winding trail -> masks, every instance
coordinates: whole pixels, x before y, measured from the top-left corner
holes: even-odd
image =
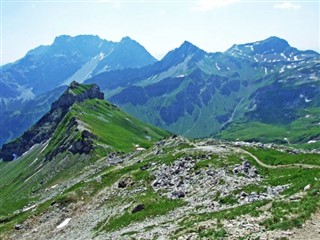
[[[243,153],[244,153],[252,157],[257,163],[263,167],[271,169],[284,169],[299,168],[308,169],[312,169],[317,168],[315,169],[320,169],[320,167],[319,165],[301,164],[294,164],[276,165],[278,166],[270,165],[266,164],[257,158],[256,156],[249,152],[245,150],[241,149],[236,149],[236,152]]]
[[[320,169],[320,165],[300,164],[295,163],[295,164],[276,165],[269,165],[260,160],[260,159],[251,153],[245,150],[240,148],[236,148],[230,147],[234,152],[238,153],[242,153],[248,155],[254,159],[260,166],[270,169],[293,169],[297,168],[310,169]],[[204,146],[200,146],[194,145],[195,149],[206,151],[216,152],[216,153],[220,152],[224,152],[229,151],[225,148],[218,147],[216,146],[208,145]]]

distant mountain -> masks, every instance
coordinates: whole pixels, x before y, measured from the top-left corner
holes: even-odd
[[[6,125],[6,128],[1,128],[0,139],[0,146],[7,141],[18,136],[38,120],[43,114],[49,110],[51,103],[61,95],[62,91],[54,90],[63,85],[68,85],[74,80],[81,82],[101,72],[110,71],[120,69],[137,68],[151,64],[158,61],[149,54],[143,46],[128,37],[123,38],[120,42],[113,42],[101,39],[97,36],[87,35],[82,35],[74,37],[64,35],[56,38],[51,46],[40,46],[28,52],[25,57],[13,63],[1,67],[0,88],[1,88],[0,99],[0,112],[2,116],[0,125]],[[53,90],[57,94],[55,97],[44,100],[42,95],[52,96],[49,92]],[[42,101],[46,101],[50,104],[45,104],[45,108],[39,108],[35,105]]]
[[[1,79],[1,83],[7,90],[4,96],[0,96],[2,98],[9,99],[13,97],[17,98],[28,99],[53,89],[61,85],[68,85],[72,80],[76,79],[80,82],[102,71],[107,71],[128,68],[134,68],[141,67],[156,62],[156,59],[151,56],[140,44],[128,37],[123,38],[120,42],[113,42],[101,39],[97,36],[87,35],[82,35],[74,37],[64,35],[56,38],[51,46],[40,46],[28,52],[25,57],[12,64],[3,67]]]
[[[16,63],[4,66],[4,74],[1,78],[2,86],[6,91],[0,102],[3,115],[2,126],[7,126],[1,131],[0,145],[16,137],[38,120],[48,110],[51,103],[58,97],[43,98],[40,92],[68,83],[74,79],[91,84],[98,84],[104,93],[106,98],[129,113],[144,121],[175,133],[190,137],[200,137],[213,136],[230,140],[236,139],[252,141],[287,143],[309,143],[308,148],[320,143],[318,125],[320,121],[319,108],[320,54],[314,51],[301,51],[289,45],[287,41],[274,36],[258,42],[234,45],[225,52],[208,53],[186,41],[179,47],[169,52],[161,61],[157,61],[148,54],[142,46],[127,37],[116,43],[106,41],[94,36],[81,36],[75,37],[61,36],[56,39],[53,45],[32,50],[26,57]],[[270,127],[276,129],[272,134],[264,135]],[[79,61],[81,66],[69,73],[72,64],[79,66]],[[33,107],[33,103],[39,103],[42,107],[38,109]],[[26,80],[30,73],[34,80]],[[40,79],[35,73],[43,72]],[[59,95],[63,90],[53,90]],[[34,85],[27,85],[28,81]],[[70,59],[62,56],[71,56]]]
[[[73,82],[58,100],[53,103],[50,111],[46,114],[33,126],[19,137],[13,141],[3,145],[0,151],[0,159],[7,161],[11,161],[21,156],[37,144],[47,144],[46,150],[44,151],[43,156],[46,160],[50,160],[60,154],[67,152],[74,154],[88,154],[95,150],[97,142],[103,147],[105,151],[128,151],[133,149],[137,145],[142,147],[146,147],[156,140],[169,135],[167,132],[145,124],[120,111],[117,107],[103,100],[104,96],[97,85],[84,85]]]
[[[312,51],[300,51],[290,46],[285,40],[275,37],[271,37],[265,40],[247,44],[235,45],[223,53],[207,53],[188,42],[184,42],[180,47],[170,52],[160,61],[139,69],[123,70],[101,73],[85,82],[90,83],[97,83],[105,93],[109,100],[140,119],[179,134],[189,137],[221,136],[220,132],[227,130],[233,123],[258,122],[284,127],[306,115],[300,111],[311,108],[320,108],[319,95],[320,72],[319,53]],[[282,136],[280,142],[286,143],[285,137],[292,138],[293,142],[308,141],[319,138],[319,131],[313,131],[303,138],[299,138],[295,136]],[[251,138],[245,140],[261,140],[261,138]],[[279,141],[278,135],[275,139],[267,139]]]

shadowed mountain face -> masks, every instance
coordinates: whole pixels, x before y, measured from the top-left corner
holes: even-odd
[[[219,134],[229,128],[233,123],[260,122],[266,124],[285,126],[305,116],[300,110],[320,107],[319,89],[320,75],[319,54],[313,51],[300,51],[290,46],[285,40],[275,37],[271,37],[265,40],[246,44],[235,45],[223,53],[207,53],[188,42],[184,42],[180,47],[170,52],[159,62],[143,68],[102,73],[86,81],[99,84],[109,100],[135,116],[143,120],[182,135],[190,137],[202,137]],[[319,133],[313,132],[304,141],[319,137]],[[296,137],[294,141],[300,141]]]

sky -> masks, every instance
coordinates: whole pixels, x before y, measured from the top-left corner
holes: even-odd
[[[111,41],[119,41],[126,35],[142,44],[155,58],[160,59],[169,51],[180,46],[186,40],[206,51],[210,52],[225,51],[234,44],[247,43],[265,39],[271,36],[276,36],[286,39],[290,45],[302,50],[311,49],[320,52],[320,12],[320,0],[307,1],[219,0],[101,0],[94,1],[86,0],[52,0],[48,1],[44,0],[31,1],[27,0],[0,0],[1,14],[1,41],[0,64],[3,65],[21,58],[30,50],[40,45],[51,45],[56,37],[64,34],[74,36],[82,34],[92,34]]]

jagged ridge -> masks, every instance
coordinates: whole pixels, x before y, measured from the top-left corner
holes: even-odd
[[[5,161],[10,161],[20,156],[29,149],[36,144],[47,141],[52,135],[61,121],[68,112],[69,108],[76,102],[82,102],[88,99],[104,99],[104,94],[100,92],[100,90],[98,86],[94,84],[90,85],[81,85],[76,82],[72,82],[68,89],[64,93],[57,101],[52,104],[51,110],[40,119],[32,128],[25,132],[22,136],[11,142],[4,145],[3,146],[0,152],[0,160],[1,158]]]

